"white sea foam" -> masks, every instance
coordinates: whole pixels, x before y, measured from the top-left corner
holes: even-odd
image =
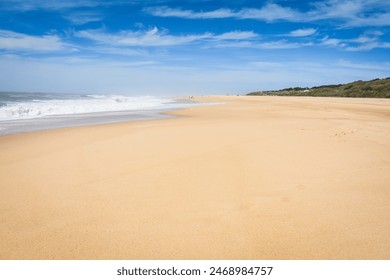
[[[28,119],[39,118],[47,116],[68,115],[91,113],[138,110],[151,109],[170,108],[175,107],[172,99],[154,97],[150,96],[135,97],[116,95],[95,95],[91,94],[83,97],[72,99],[62,99],[36,100],[17,102],[10,102],[5,106],[0,106],[0,120],[7,120]]]

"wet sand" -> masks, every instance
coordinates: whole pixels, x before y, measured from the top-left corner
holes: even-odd
[[[226,102],[223,104],[188,108],[170,113],[180,118],[69,128],[4,136],[0,138],[0,259],[390,259],[390,100],[380,99],[311,98],[301,97],[221,97],[195,98],[200,101]]]

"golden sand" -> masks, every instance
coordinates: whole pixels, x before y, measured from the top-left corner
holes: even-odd
[[[198,100],[227,102],[225,104],[194,107],[172,112],[179,118],[53,130],[0,137],[0,259],[390,259],[390,100],[283,97],[211,97]]]

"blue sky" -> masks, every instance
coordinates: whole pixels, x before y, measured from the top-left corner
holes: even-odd
[[[88,93],[114,93],[140,95],[232,94],[294,86],[310,86],[390,77],[390,0],[345,0],[302,1],[288,0],[260,1],[242,0],[224,1],[190,0],[182,1],[158,0],[154,1],[126,0],[111,1],[82,0],[57,1],[53,0],[0,0],[0,90],[17,91]]]

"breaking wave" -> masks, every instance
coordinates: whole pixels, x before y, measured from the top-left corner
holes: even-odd
[[[9,100],[6,102],[0,102],[0,120],[7,120],[24,119],[39,118],[47,116],[66,115],[94,113],[139,110],[150,109],[169,108],[174,107],[175,102],[173,99],[148,96],[137,97],[116,95],[97,95],[91,94],[79,96],[74,96],[70,98],[62,98],[53,94],[50,98],[36,98],[31,97],[28,101],[25,97],[23,100]]]

